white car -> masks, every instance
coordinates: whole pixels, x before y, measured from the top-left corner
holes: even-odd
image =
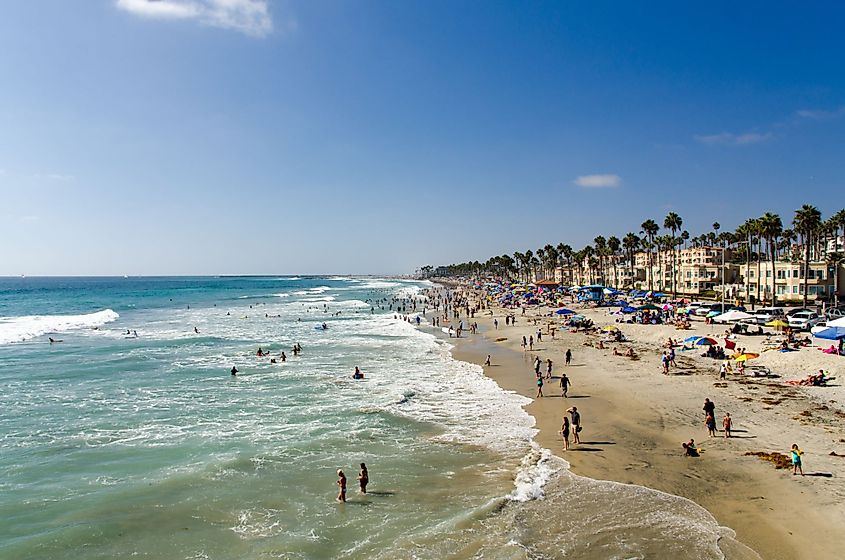
[[[754,317],[746,320],[745,322],[753,324],[763,325],[775,319],[786,320],[786,316],[783,308],[761,308],[753,311],[749,311]]]
[[[807,310],[800,311],[789,316],[788,321],[789,327],[798,330],[809,330],[814,326],[823,321],[823,319],[817,313]]]

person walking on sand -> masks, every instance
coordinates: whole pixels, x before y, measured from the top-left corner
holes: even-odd
[[[529,351],[533,351],[534,338],[533,335],[529,335]]]
[[[497,330],[498,330],[498,319],[494,319],[493,324],[494,322],[494,329]]]
[[[539,357],[535,357],[534,362],[534,368],[535,376],[540,377],[541,375],[540,370],[541,366],[541,362]]]
[[[804,476],[802,465],[802,461],[801,456],[803,455],[803,451],[799,449],[798,444],[793,444],[790,452],[793,469],[792,475],[796,475],[800,472],[801,476]]]
[[[522,343],[523,351],[526,351],[527,349],[527,340],[525,336],[523,334],[522,339]]]
[[[565,414],[562,421],[562,426],[560,432],[563,438],[564,442],[564,450],[569,450],[570,422],[568,417]]]
[[[491,355],[488,354],[486,359],[484,363],[485,366],[490,366],[491,364]]]
[[[723,419],[723,426],[725,434],[725,438],[731,438],[732,419],[729,413],[726,413]]]
[[[716,436],[716,424],[715,419],[711,413],[707,413],[705,420],[705,424],[708,430],[708,436],[712,437]]]
[[[537,398],[543,397],[542,389],[543,385],[543,379],[541,375],[537,375],[537,386],[538,390],[537,394]]]
[[[668,375],[669,373],[669,360],[668,356],[665,351],[664,353],[663,351],[661,358],[662,366],[663,370],[663,374]]]
[[[338,480],[336,482],[339,488],[339,492],[336,500],[339,502],[346,502],[346,491],[347,479],[344,473],[340,468],[337,471]]]
[[[547,359],[546,362],[546,378],[551,380],[552,376],[553,363],[551,359]]]
[[[580,414],[577,410],[577,407],[574,406],[566,410],[570,415],[571,421],[571,430],[573,434],[574,444],[580,444],[580,438],[579,434],[581,430],[581,419]]]
[[[369,480],[368,473],[368,469],[363,461],[360,465],[360,471],[358,477],[359,484],[360,488],[360,493],[365,495],[367,493],[366,490]]]
[[[560,379],[560,385],[562,392],[562,397],[568,397],[568,390],[571,384],[570,380],[567,375],[563,373]]]
[[[565,356],[565,365],[568,366],[570,365],[572,357],[572,354],[571,349],[567,349]]]

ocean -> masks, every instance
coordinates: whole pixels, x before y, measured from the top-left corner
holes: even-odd
[[[584,478],[569,472],[567,463],[534,444],[534,421],[522,408],[529,400],[499,388],[478,366],[452,359],[448,340],[428,324],[432,309],[423,302],[428,283],[393,278],[279,277],[117,278],[0,278],[0,382],[0,559],[142,558],[149,559],[378,559],[707,558],[746,558],[727,530],[693,502],[639,487]],[[337,503],[336,469],[343,469],[348,477],[348,502]],[[358,494],[356,478],[361,461],[370,468],[369,494]],[[404,303],[408,315],[421,323],[404,321],[395,308]],[[351,379],[356,365],[366,379]],[[293,345],[302,345],[301,355],[293,356]]]

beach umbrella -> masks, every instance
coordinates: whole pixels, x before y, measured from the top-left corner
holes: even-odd
[[[625,306],[627,307],[623,307],[621,311],[624,313],[633,313],[637,311],[637,309],[633,307],[629,306]]]
[[[736,310],[730,310],[730,311],[720,314],[714,317],[714,320],[724,322],[732,322],[747,319],[753,317],[752,315],[742,311]]]
[[[719,315],[721,313],[718,311],[713,310],[715,311],[711,311],[705,316],[708,318],[713,318]]]
[[[610,331],[608,332],[618,331],[619,329],[617,326],[613,325],[603,326],[602,329],[604,331]]]
[[[695,336],[691,336],[683,340],[685,341],[682,342],[688,343],[692,343],[696,342],[704,337],[696,335]]]
[[[828,326],[824,327],[814,327],[811,334],[815,337],[830,340],[840,340],[845,339],[845,326]]]
[[[575,312],[569,309],[563,308],[559,309],[554,312],[559,315],[564,315],[575,314]]]
[[[649,303],[637,308],[640,310],[660,310],[660,307],[650,303]]]
[[[707,345],[711,346],[718,345],[718,343],[715,339],[708,337],[702,337],[694,343],[696,344],[694,345]]]
[[[776,319],[765,323],[765,326],[773,327],[779,329],[781,329],[785,327],[788,327],[788,323],[784,321],[779,319]]]
[[[752,359],[758,358],[760,354],[754,353],[745,353],[741,354],[737,354],[732,357],[738,362],[743,362]]]

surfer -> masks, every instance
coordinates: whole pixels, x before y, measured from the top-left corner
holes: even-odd
[[[362,462],[360,465],[360,471],[358,477],[360,488],[360,494],[366,494],[366,488],[369,481],[368,472],[366,465]]]
[[[356,366],[352,377],[357,380],[360,379],[364,379],[364,375],[360,370],[358,366]]]
[[[233,366],[231,370],[231,374],[232,376],[236,376],[239,371],[236,367],[237,366]]]
[[[200,333],[197,327],[195,325],[194,330],[195,334],[199,334]]]
[[[346,502],[346,489],[347,479],[345,475],[341,469],[338,469],[337,472],[338,479],[336,483],[339,487],[339,491],[338,495],[336,499],[339,502]]]
[[[60,339],[58,340],[51,338],[53,337],[48,337],[49,339],[50,344],[59,343],[63,342],[64,341]]]

